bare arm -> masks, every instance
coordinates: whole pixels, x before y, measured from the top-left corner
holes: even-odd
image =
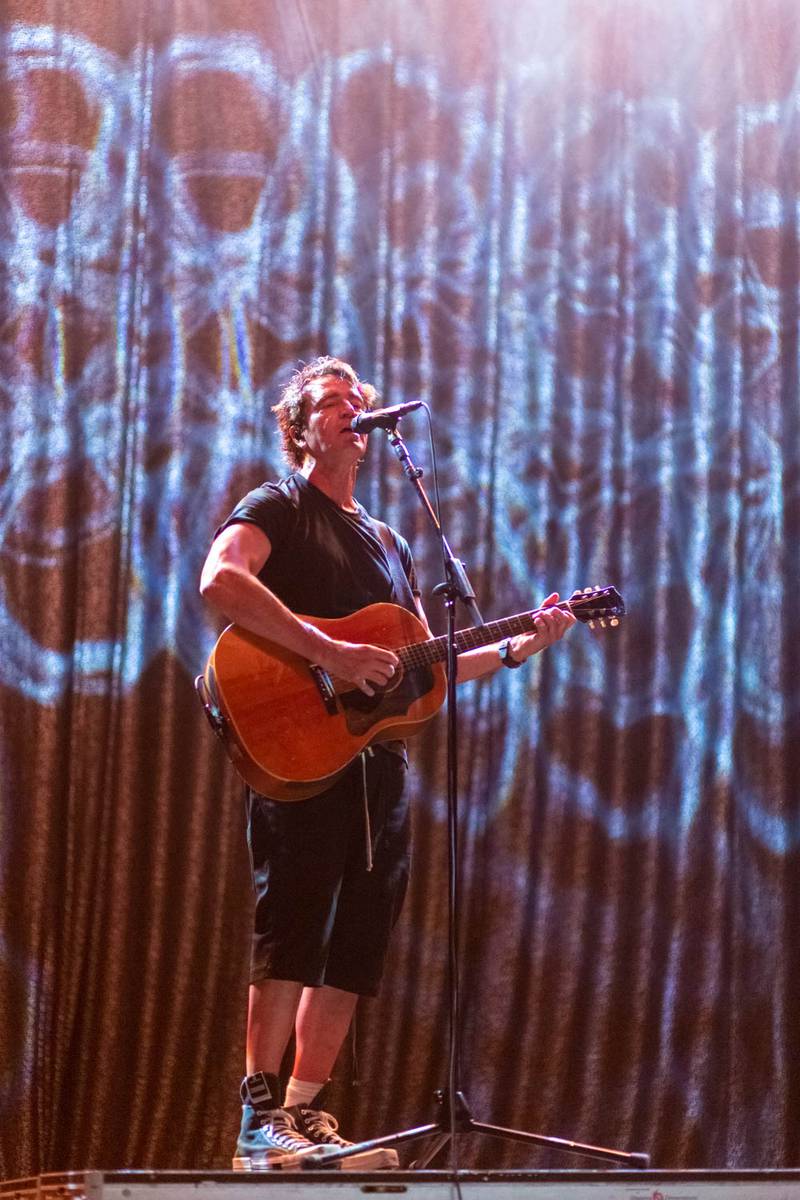
[[[379,647],[336,640],[296,616],[256,577],[271,554],[271,545],[265,533],[254,525],[240,523],[228,527],[214,540],[203,568],[200,583],[201,594],[218,611],[229,620],[258,635],[275,641],[340,678],[356,684],[368,695],[374,694],[371,684],[383,685],[393,674],[399,660],[392,651]]]

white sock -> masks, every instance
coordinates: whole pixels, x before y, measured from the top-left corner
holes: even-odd
[[[308,1106],[323,1088],[325,1082],[307,1082],[291,1076],[287,1085],[284,1103],[285,1108],[299,1105]]]

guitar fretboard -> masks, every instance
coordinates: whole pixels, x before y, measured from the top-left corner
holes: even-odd
[[[456,632],[456,651],[459,655],[469,650],[479,648],[507,638],[532,631],[535,618],[545,610],[540,608]],[[396,651],[404,669],[421,667],[445,660],[447,656],[447,637],[443,636],[410,645]],[[563,611],[572,611],[572,602],[565,601],[553,606]]]

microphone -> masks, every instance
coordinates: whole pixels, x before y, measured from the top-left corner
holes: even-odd
[[[350,429],[360,433],[368,433],[377,427],[387,430],[393,430],[401,417],[417,409],[423,405],[423,401],[418,400],[383,408],[359,413],[351,420]]]

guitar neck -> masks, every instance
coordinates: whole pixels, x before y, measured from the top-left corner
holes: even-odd
[[[457,632],[455,638],[457,655],[507,638],[533,631],[535,618],[545,610],[538,608],[533,610]],[[397,652],[404,669],[426,666],[447,659],[447,637],[443,636],[410,645]],[[572,611],[571,601],[564,601],[554,606],[563,611]]]

